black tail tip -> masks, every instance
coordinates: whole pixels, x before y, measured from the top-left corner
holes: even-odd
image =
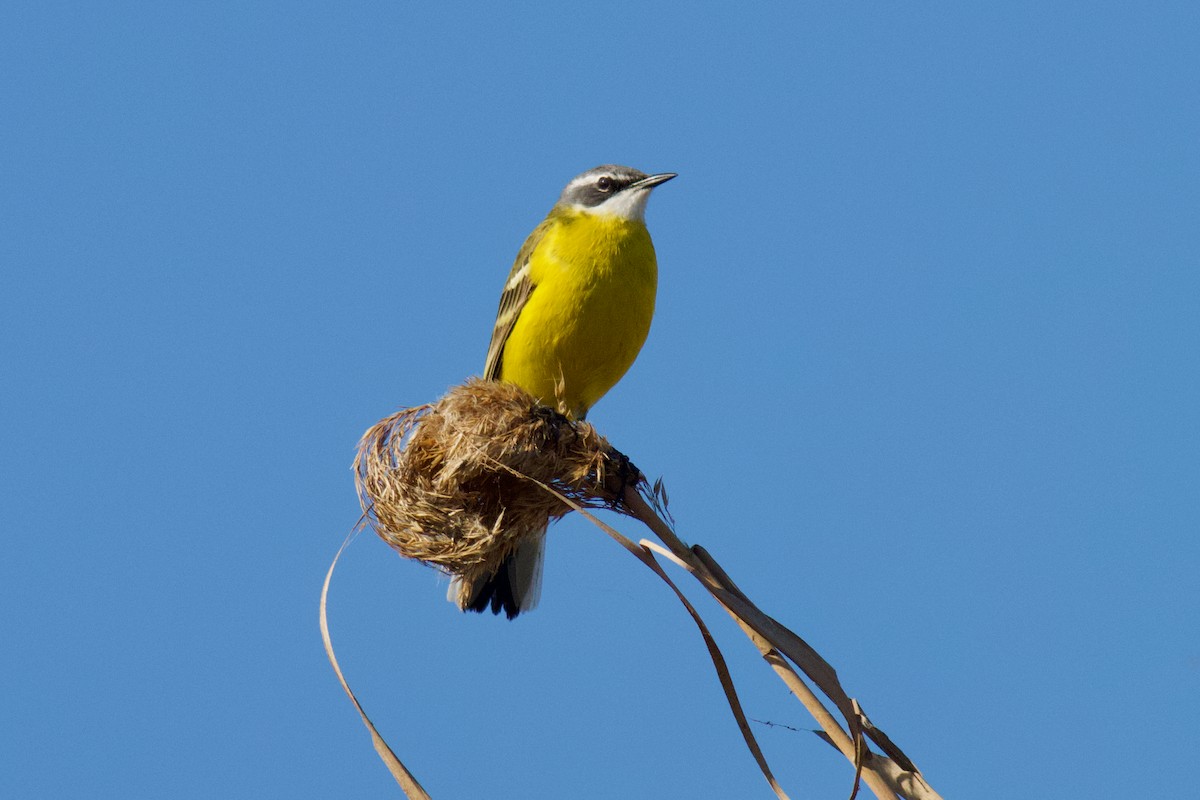
[[[520,613],[520,609],[509,575],[508,564],[503,564],[501,568],[479,587],[464,610],[482,613],[490,609],[493,614],[499,615],[503,610],[509,620],[515,619]]]

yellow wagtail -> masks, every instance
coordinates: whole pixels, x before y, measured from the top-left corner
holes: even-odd
[[[629,369],[646,339],[654,312],[657,282],[656,254],[643,217],[652,188],[676,176],[672,173],[648,175],[630,167],[602,165],[571,179],[544,221],[528,237],[519,252],[504,287],[486,361],[484,378],[513,383],[574,419],[583,419],[588,411]],[[545,529],[528,536],[495,575],[463,588],[453,583],[448,597],[465,610],[503,612],[511,619],[536,605],[540,592]]]

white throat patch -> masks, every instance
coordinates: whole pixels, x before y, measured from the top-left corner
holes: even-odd
[[[602,216],[615,216],[631,221],[644,221],[645,211],[653,186],[648,186],[619,192],[596,206],[586,206],[579,204],[573,204],[574,209],[585,213]]]

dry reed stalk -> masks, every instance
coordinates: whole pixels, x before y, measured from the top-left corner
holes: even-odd
[[[361,519],[360,525],[356,525],[339,549],[330,565],[323,583],[319,608],[319,623],[325,650],[341,686],[350,699],[371,736],[375,750],[402,789],[409,800],[432,800],[415,777],[393,752],[376,728],[345,678],[335,654],[329,629],[327,616],[328,594],[334,570],[342,554],[361,528]]]
[[[699,615],[654,559],[656,551],[690,572],[742,628],[766,660],[815,717],[826,738],[855,765],[854,798],[860,777],[880,800],[941,800],[902,751],[872,724],[842,688],[833,668],[801,638],[756,607],[703,548],[685,546],[665,519],[665,495],[660,485],[650,488],[635,467],[588,424],[569,420],[514,386],[473,379],[433,404],[401,411],[373,426],[362,438],[355,463],[356,481],[367,524],[385,541],[403,555],[470,580],[496,571],[527,531],[536,531],[572,510],[580,511],[637,556],[673,589],[701,631],[732,710],[748,746],[777,796],[787,798],[769,771],[743,713],[721,654]],[[636,545],[586,511],[603,506],[644,522],[667,548],[646,542]],[[848,726],[844,730],[791,666],[796,665],[836,707]],[[870,738],[885,754],[872,753],[865,741]]]

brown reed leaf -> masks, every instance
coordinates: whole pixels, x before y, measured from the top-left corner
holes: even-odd
[[[363,723],[368,730],[377,753],[402,789],[409,800],[432,800],[416,778],[400,760],[378,731],[350,686],[342,671],[334,650],[329,629],[327,609],[329,589],[335,567],[343,553],[361,528],[357,524],[344,541],[334,557],[327,572],[321,591],[319,610],[319,623],[326,654],[342,687],[357,710]]]
[[[801,638],[756,607],[703,548],[684,545],[667,521],[667,495],[660,482],[651,488],[631,462],[588,425],[540,405],[530,394],[508,384],[472,379],[435,403],[398,412],[369,429],[361,440],[355,462],[356,482],[366,522],[399,553],[471,581],[495,572],[529,532],[538,531],[572,509],[579,510],[647,564],[674,590],[701,630],[730,705],[750,750],[778,797],[786,797],[767,766],[750,729],[719,650],[699,615],[653,557],[657,552],[690,571],[739,624],[787,684],[801,697],[834,745],[855,765],[852,800],[862,778],[878,798],[938,797],[895,744],[869,722],[856,701],[845,693],[832,667]],[[667,548],[644,541],[637,546],[586,512],[586,507],[609,507],[647,524]],[[382,741],[359,706],[380,753],[400,782],[412,781],[414,792],[424,792]],[[786,661],[791,660],[843,713],[849,731],[844,731]],[[866,736],[876,742],[890,758],[874,755],[867,747]],[[329,657],[341,676],[330,648]]]

